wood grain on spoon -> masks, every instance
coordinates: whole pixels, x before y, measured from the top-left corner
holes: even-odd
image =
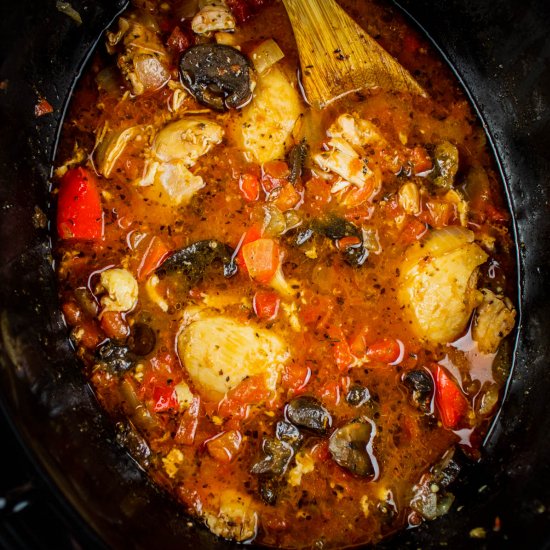
[[[426,97],[427,93],[405,68],[401,65],[365,31],[349,17],[341,7],[333,0],[283,0],[293,29],[298,48],[302,72],[302,82],[308,101],[317,108],[322,108],[331,102],[352,92],[379,87],[386,90],[406,92]]]

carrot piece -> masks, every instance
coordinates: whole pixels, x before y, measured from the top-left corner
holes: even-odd
[[[280,210],[284,212],[292,208],[298,204],[301,199],[301,196],[292,184],[288,183],[282,187],[274,203]]]
[[[267,283],[272,279],[276,272],[280,262],[280,251],[278,245],[273,239],[262,238],[242,246],[243,258],[249,274],[251,277],[261,283]]]
[[[244,260],[243,251],[244,246],[261,238],[261,232],[260,228],[256,226],[253,226],[245,232],[241,238],[238,246],[238,250],[236,258],[236,261],[240,269],[241,269],[246,273],[248,272],[246,264]]]
[[[143,281],[159,266],[170,251],[163,241],[158,236],[153,236],[149,243],[140,263],[137,272],[138,281]]]
[[[468,404],[466,398],[460,389],[457,384],[444,368],[438,364],[436,374],[436,402],[444,427],[451,429],[456,428],[467,412],[468,408]]]

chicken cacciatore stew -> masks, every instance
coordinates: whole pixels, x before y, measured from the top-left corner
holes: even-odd
[[[283,4],[279,0],[173,1],[135,0],[110,29],[79,82],[64,123],[55,169],[56,253],[61,305],[74,347],[98,400],[114,421],[117,438],[140,467],[210,531],[222,538],[285,548],[334,548],[375,542],[401,528],[436,519],[453,507],[453,486],[464,460],[478,460],[482,441],[497,410],[511,363],[510,333],[515,325],[513,244],[503,190],[483,131],[453,74],[424,39],[392,7],[382,2],[342,0],[342,7],[412,74],[427,92],[426,98],[374,88],[350,94],[319,111],[309,106],[301,91],[298,53]]]

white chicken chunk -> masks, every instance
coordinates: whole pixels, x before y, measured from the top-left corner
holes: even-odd
[[[145,130],[140,126],[133,126],[128,128],[116,131],[109,132],[105,127],[98,133],[96,141],[95,157],[99,173],[105,177],[109,178],[118,159],[124,151],[129,142],[133,140]]]
[[[200,11],[193,18],[191,24],[192,30],[198,34],[204,34],[219,31],[233,31],[236,26],[236,22],[232,13],[223,0],[211,0],[209,1],[203,1],[199,2]]]
[[[252,101],[237,114],[233,134],[233,138],[237,145],[245,151],[252,161],[262,163],[284,157],[287,145],[295,124],[301,113],[302,107],[298,93],[277,63],[259,77]]]
[[[260,374],[266,375],[269,384],[276,383],[279,371],[289,356],[288,348],[282,340],[272,332],[252,324],[243,324],[229,317],[204,310],[199,311],[187,316],[178,338],[178,349],[179,357],[196,387],[212,399],[220,399],[227,392],[247,377]]]
[[[332,138],[340,138],[346,141],[351,145],[356,148],[362,149],[368,145],[375,146],[384,146],[386,141],[377,128],[372,122],[347,114],[343,114],[338,117],[335,122],[331,125],[327,131],[327,135]]]
[[[136,20],[131,20],[121,17],[118,22],[120,27],[117,33],[107,33],[108,46],[113,52],[116,45],[122,41],[123,51],[118,55],[117,63],[124,77],[129,81],[134,95],[140,95],[144,93],[158,90],[170,80],[170,74],[168,69],[169,58],[159,37],[155,32]]]
[[[101,298],[101,303],[103,307],[102,313],[106,311],[125,312],[132,310],[136,305],[138,298],[138,284],[135,278],[128,270],[119,268],[113,268],[102,272],[100,276],[100,284],[102,288],[106,290],[107,294]]]
[[[352,184],[359,188],[363,188],[369,180],[375,179],[373,195],[377,192],[380,184],[378,177],[368,166],[364,148],[368,146],[383,146],[386,142],[379,132],[375,125],[368,121],[346,114],[339,116],[327,131],[327,135],[331,138],[328,144],[329,149],[313,155],[313,160],[324,172],[332,172],[344,179],[335,183],[332,189],[333,194],[347,189]]]
[[[508,300],[500,298],[491,291],[487,289],[482,289],[483,300],[477,309],[472,332],[473,339],[478,343],[479,350],[484,353],[495,353],[502,340],[510,333],[513,328],[515,323],[516,311]]]
[[[201,117],[187,117],[168,124],[156,135],[151,148],[151,156],[146,165],[145,175],[139,182],[140,187],[154,185],[165,193],[173,204],[177,205],[186,204],[198,190],[205,186],[201,176],[195,175],[188,169],[202,156],[211,150],[214,146],[222,141],[224,132],[221,126],[211,120]]]
[[[486,261],[488,255],[474,242],[474,233],[464,228],[455,226],[434,231],[423,243],[415,242],[408,250],[400,269],[400,286],[398,295],[401,303],[410,317],[413,329],[420,338],[436,343],[446,343],[454,341],[465,330],[473,310],[480,302],[480,292],[476,289],[478,270],[478,266]]]
[[[243,542],[254,538],[258,525],[258,514],[254,508],[252,499],[249,495],[243,494],[233,490],[224,490],[219,496],[219,509],[217,513],[206,510],[203,513],[204,520],[209,529],[215,534],[226,539],[230,539],[239,542]]]

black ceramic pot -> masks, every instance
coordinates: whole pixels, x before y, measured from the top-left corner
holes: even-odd
[[[104,417],[83,378],[69,346],[57,302],[48,228],[43,225],[41,212],[49,212],[48,178],[57,135],[71,89],[100,33],[123,7],[124,0],[72,0],[83,20],[81,27],[55,9],[55,0],[4,2],[0,8],[0,405],[42,475],[54,489],[64,514],[91,533],[89,545],[122,548],[186,548],[225,549],[231,547],[190,522],[169,499],[153,488],[125,452],[114,441],[112,427]],[[457,501],[451,512],[439,520],[402,533],[380,545],[384,548],[496,548],[550,548],[550,293],[547,286],[550,280],[550,4],[547,0],[402,0],[402,7],[423,26],[457,72],[482,119],[499,164],[514,217],[519,263],[518,300],[521,312],[515,352],[515,364],[504,405],[485,443],[482,461],[465,469],[456,485]],[[55,109],[53,114],[36,119],[33,109],[39,95],[46,96]],[[486,539],[472,539],[468,533],[475,527],[484,527]],[[493,529],[498,516],[501,529]]]

